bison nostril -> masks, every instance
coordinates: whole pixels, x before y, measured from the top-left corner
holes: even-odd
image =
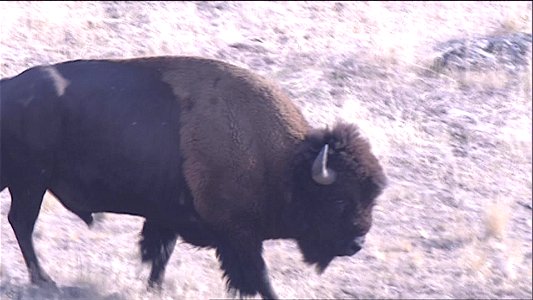
[[[356,243],[353,243],[350,245],[350,249],[353,254],[355,254],[356,253],[362,249],[362,245]]]
[[[360,237],[355,238],[349,245],[347,253],[348,255],[352,255],[360,251],[362,248],[364,244],[365,240],[364,236],[360,236]]]
[[[337,255],[342,256],[350,256],[355,254],[361,250],[363,246],[365,241],[364,236],[363,236],[355,238],[347,243],[344,243],[342,247],[339,248],[339,251]]]
[[[365,241],[365,236],[359,236],[354,239],[354,243],[360,246],[361,248],[364,245]]]

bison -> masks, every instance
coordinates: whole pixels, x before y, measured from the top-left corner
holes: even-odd
[[[356,126],[340,122],[331,128],[313,129],[282,90],[262,77],[230,64],[215,60],[196,57],[172,57],[168,56],[115,60],[78,60],[31,68],[18,75],[0,80],[1,104],[1,189],[8,188],[12,198],[8,219],[14,231],[32,283],[39,285],[56,285],[40,265],[32,244],[32,233],[44,194],[48,190],[70,211],[90,226],[93,213],[106,212],[140,216],[146,218],[141,233],[140,250],[143,261],[152,263],[148,285],[160,287],[166,266],[178,237],[193,245],[214,248],[227,282],[228,290],[244,296],[260,295],[264,298],[275,298],[262,255],[262,241],[269,239],[292,239],[297,241],[306,263],[316,265],[321,273],[336,256],[350,256],[359,251],[370,228],[372,211],[376,198],[386,186],[386,175]]]

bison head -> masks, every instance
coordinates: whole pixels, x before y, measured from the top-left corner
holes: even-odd
[[[386,185],[386,178],[376,158],[371,152],[368,142],[361,137],[355,125],[339,124],[333,128],[310,133],[298,151],[294,163],[292,205],[288,214],[295,237],[307,263],[316,264],[318,272],[323,272],[332,260],[337,256],[347,256],[355,254],[362,248],[365,236],[371,227],[372,219],[372,210],[376,198]]]

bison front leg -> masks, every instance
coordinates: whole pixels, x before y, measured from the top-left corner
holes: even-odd
[[[262,242],[254,238],[252,234],[244,235],[240,234],[230,235],[222,235],[216,250],[217,256],[221,264],[221,267],[227,279],[228,288],[230,292],[238,292],[240,297],[253,296],[258,293],[265,299],[278,299],[270,283],[266,266],[262,256]]]
[[[177,234],[174,230],[163,228],[154,223],[147,220],[144,224],[141,234],[142,238],[140,242],[141,256],[143,262],[151,261],[152,265],[151,271],[148,283],[150,288],[151,287],[161,288],[166,266],[170,258],[175,246],[177,238]]]
[[[30,277],[32,283],[41,286],[51,286],[55,287],[55,283],[45,271],[41,268],[33,246],[32,235],[35,223],[38,216],[43,197],[46,189],[41,187],[33,182],[21,180],[21,184],[9,186],[10,193],[12,198],[10,210],[8,215],[8,219],[13,229],[29,273]]]

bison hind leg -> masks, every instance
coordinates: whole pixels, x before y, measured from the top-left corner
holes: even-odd
[[[30,277],[32,283],[41,286],[56,287],[55,283],[51,278],[41,267],[33,246],[32,234],[34,227],[46,189],[36,181],[25,180],[21,180],[16,184],[9,187],[12,199],[10,210],[8,216],[8,220],[11,225],[17,240],[29,273]]]
[[[173,230],[163,228],[154,223],[147,220],[144,224],[141,234],[142,238],[140,241],[140,246],[141,258],[143,262],[151,262],[152,266],[149,281],[149,287],[161,287],[166,266],[174,249],[177,238],[177,233]]]

